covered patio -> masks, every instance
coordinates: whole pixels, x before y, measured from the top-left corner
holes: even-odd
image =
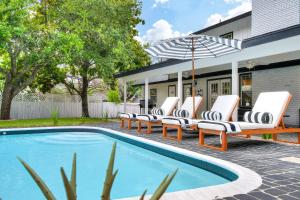
[[[300,38],[297,31],[291,29],[287,30],[282,30],[274,33],[274,32],[244,40],[242,44],[242,51],[215,58],[209,58],[196,60],[195,65],[197,81],[196,86],[198,89],[198,95],[204,96],[207,101],[208,91],[204,92],[208,88],[204,88],[205,82],[201,78],[203,74],[220,73],[220,75],[226,72],[231,80],[231,86],[228,93],[238,95],[240,95],[240,86],[239,74],[243,72],[251,72],[255,68],[260,68],[260,70],[268,69],[270,64],[275,63],[280,63],[294,61],[299,59],[300,52],[300,48],[299,44]],[[124,96],[126,96],[127,87],[127,83],[133,81],[137,84],[143,84],[144,90],[145,108],[144,112],[148,114],[148,99],[150,98],[149,87],[152,83],[165,77],[165,81],[159,81],[161,82],[176,81],[176,96],[181,97],[178,106],[179,108],[183,101],[183,84],[185,80],[191,80],[188,78],[191,73],[191,61],[171,60],[165,62],[156,64],[136,70],[120,73],[115,76],[123,82],[124,88]],[[298,110],[299,108],[296,102],[300,99],[299,91],[295,91],[294,87],[283,83],[280,87],[275,85],[270,90],[274,91],[287,90],[291,92],[293,96],[293,100],[288,111],[288,115],[298,115]],[[160,99],[164,99],[168,96],[168,92],[160,93]],[[202,106],[202,110],[208,109],[208,102]],[[261,91],[254,91],[253,99],[255,100],[256,96]],[[126,112],[126,100],[124,97],[124,112]],[[237,119],[237,111],[234,118]],[[296,119],[291,119],[291,121],[296,121]],[[158,99],[158,104],[160,104]]]

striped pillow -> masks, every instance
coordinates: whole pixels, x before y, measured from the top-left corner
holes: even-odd
[[[244,116],[244,120],[245,122],[254,123],[267,124],[271,124],[273,121],[273,117],[271,113],[267,112],[257,112],[247,111],[249,112],[245,112]]]
[[[189,116],[189,112],[187,110],[175,109],[173,112],[173,116],[175,117],[188,118]]]
[[[151,114],[156,115],[163,115],[164,113],[162,109],[157,108],[153,108],[151,111]]]
[[[206,120],[221,121],[222,119],[222,114],[220,112],[214,111],[205,111],[201,113],[201,115],[202,119]]]

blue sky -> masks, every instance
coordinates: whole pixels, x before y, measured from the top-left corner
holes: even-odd
[[[137,39],[142,41],[151,43],[160,40],[187,34],[192,32],[225,20],[251,10],[251,0],[142,0],[143,5],[141,18],[145,20],[146,25],[139,25],[138,29],[140,33]]]

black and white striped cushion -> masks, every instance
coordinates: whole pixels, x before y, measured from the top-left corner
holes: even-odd
[[[214,111],[205,111],[201,113],[201,115],[202,119],[206,120],[221,121],[222,119],[222,114],[220,112]]]
[[[245,122],[254,123],[267,124],[271,124],[273,121],[273,117],[271,113],[267,112],[257,112],[247,111],[249,112],[245,112],[244,116],[244,120]]]
[[[162,109],[157,108],[153,108],[151,111],[151,114],[154,115],[163,115],[164,114]]]
[[[189,117],[189,112],[187,110],[175,109],[173,112],[173,116],[176,117],[186,118]]]

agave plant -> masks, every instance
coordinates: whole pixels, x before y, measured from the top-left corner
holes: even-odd
[[[110,196],[112,187],[115,179],[118,173],[118,170],[114,171],[114,167],[116,148],[116,144],[114,142],[108,165],[106,172],[106,175],[102,192],[101,196],[101,200],[110,200]],[[76,190],[77,186],[76,179],[76,161],[77,157],[75,152],[73,158],[71,176],[70,180],[68,179],[64,170],[62,166],[60,169],[61,175],[63,181],[66,194],[68,200],[77,200],[77,195]],[[40,189],[47,200],[57,200],[53,194],[49,188],[38,174],[24,161],[20,157],[18,159],[31,176]],[[168,174],[163,180],[150,198],[150,200],[159,200],[165,192],[177,173],[178,169],[169,176]],[[144,200],[147,192],[146,189],[141,196],[139,200]]]

